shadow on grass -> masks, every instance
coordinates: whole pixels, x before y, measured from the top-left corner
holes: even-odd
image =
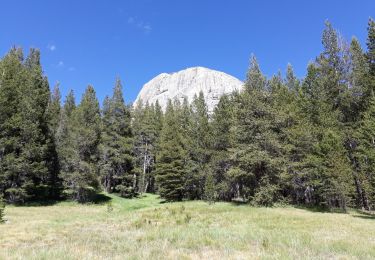
[[[67,199],[62,198],[58,200],[40,200],[28,201],[24,203],[17,203],[13,204],[14,206],[19,207],[37,207],[52,206],[65,201],[69,201],[71,200]],[[104,204],[112,200],[112,198],[104,194],[100,193],[93,196],[92,201],[84,202],[81,204]]]
[[[375,220],[375,212],[369,212],[360,210],[356,210],[356,215],[353,215],[353,217],[365,219],[370,219]]]
[[[169,204],[174,203],[185,202],[188,200],[179,200],[181,201],[177,200],[166,200],[164,199],[160,201],[159,204]]]
[[[293,207],[297,209],[305,210],[308,211],[316,213],[326,213],[343,214],[348,214],[349,212],[344,210],[340,208],[331,208],[331,209],[324,207],[320,207],[314,206],[310,207],[301,205],[290,205]]]
[[[36,200],[34,201],[28,201],[24,203],[20,203],[10,204],[18,207],[39,207],[48,206],[52,206],[64,200]]]
[[[250,205],[249,202],[237,200],[234,200],[229,202],[234,206],[246,206],[244,205],[248,206]]]
[[[112,198],[104,194],[100,193],[98,194],[96,194],[93,198],[92,202],[90,203],[97,204],[104,204],[112,200]]]

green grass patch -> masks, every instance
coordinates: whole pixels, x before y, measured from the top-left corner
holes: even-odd
[[[228,203],[217,203],[210,205],[201,201],[193,201],[173,203],[164,203],[155,195],[147,194],[137,199],[124,199],[114,195],[103,194],[105,200],[99,203],[84,205],[73,202],[59,202],[51,205],[37,206],[7,206],[7,222],[0,226],[0,259],[159,259],[229,259],[272,258],[323,259],[330,258],[349,259],[353,258],[368,259],[375,259],[375,216],[352,210],[349,214],[328,213],[291,207],[269,208],[259,208]]]

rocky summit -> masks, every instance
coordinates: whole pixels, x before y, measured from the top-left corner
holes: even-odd
[[[217,71],[202,67],[194,67],[173,73],[163,73],[157,76],[144,85],[137,97],[134,104],[137,104],[140,99],[142,102],[152,104],[158,101],[163,110],[165,110],[169,99],[174,100],[178,99],[182,102],[185,96],[191,103],[195,95],[197,95],[202,91],[204,95],[208,110],[211,114],[218,102],[221,96],[225,94],[229,94],[236,90],[241,90],[243,86],[243,82],[236,78],[223,72]]]

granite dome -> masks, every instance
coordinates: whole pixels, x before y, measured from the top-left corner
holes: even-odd
[[[145,84],[138,95],[134,103],[135,105],[141,99],[143,103],[154,104],[157,100],[164,111],[170,98],[172,100],[178,99],[181,101],[186,97],[190,103],[193,99],[194,95],[198,95],[201,90],[204,95],[208,108],[209,113],[213,111],[219,100],[222,95],[231,93],[236,90],[241,90],[243,86],[243,82],[232,76],[222,72],[202,67],[193,67],[174,73],[163,73],[157,76]]]

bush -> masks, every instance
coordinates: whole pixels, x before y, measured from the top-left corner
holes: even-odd
[[[77,191],[76,196],[76,200],[81,203],[93,202],[91,201],[93,201],[96,194],[96,190],[94,187],[88,186],[84,186],[86,187],[80,187]]]
[[[25,189],[21,188],[10,188],[5,191],[8,203],[18,204],[22,204],[23,203],[29,198]]]
[[[260,206],[264,206],[268,207],[273,206],[273,204],[277,201],[278,197],[278,189],[279,191],[278,186],[267,183],[267,184],[258,188],[253,198],[252,203],[255,205]]]
[[[126,198],[131,198],[136,196],[137,195],[132,187],[130,187],[122,185],[117,185],[116,187],[116,191],[118,191],[121,197]]]

